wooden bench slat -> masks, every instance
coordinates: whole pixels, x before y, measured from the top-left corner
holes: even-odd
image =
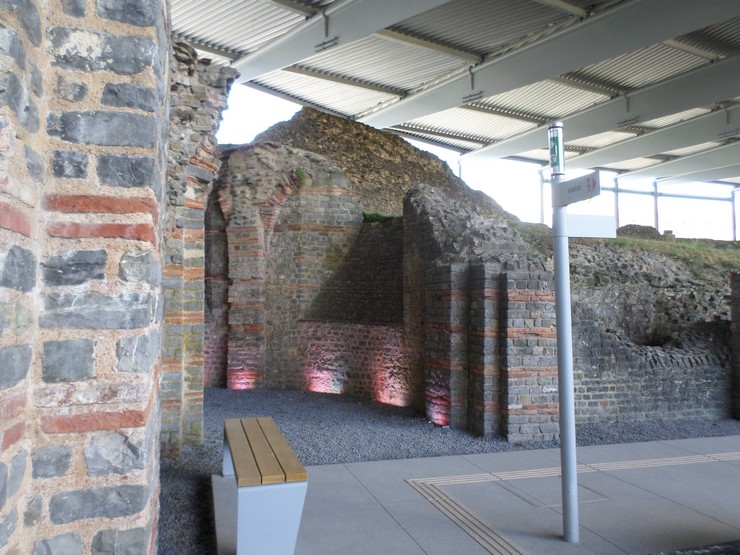
[[[258,466],[247,441],[241,422],[237,419],[225,419],[225,432],[232,455],[232,460],[234,467],[238,487],[254,485],[260,485],[262,481]]]
[[[303,481],[307,480],[307,473],[304,467],[272,418],[266,417],[262,417],[257,420],[277,459],[284,472],[286,482],[290,482]]]
[[[259,424],[255,418],[241,419],[242,425],[258,467],[262,477],[262,484],[273,484],[285,482],[285,475],[272,449]]]

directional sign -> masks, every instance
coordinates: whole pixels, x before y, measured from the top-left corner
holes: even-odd
[[[600,195],[600,180],[598,172],[593,172],[590,174],[558,183],[553,183],[552,200],[553,198],[553,207],[562,207]]]

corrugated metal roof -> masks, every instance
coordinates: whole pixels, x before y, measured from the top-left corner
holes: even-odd
[[[621,89],[631,90],[646,86],[668,78],[707,63],[704,59],[662,44],[658,44],[586,67],[573,73],[586,81],[611,84]]]
[[[271,40],[279,37],[304,21],[302,16],[261,0],[195,0],[176,1],[171,2],[172,30],[181,38],[193,40],[197,45],[202,44],[244,54],[257,50]]]
[[[478,103],[485,106],[496,107],[510,112],[514,115],[532,115],[546,122],[554,120],[587,108],[601,101],[608,99],[606,95],[576,89],[553,81],[543,81],[484,99]]]
[[[570,147],[587,148],[593,149],[605,147],[636,136],[636,134],[623,131],[610,132],[612,131],[586,137],[582,139],[568,140],[567,133],[564,137],[566,148]]]
[[[695,108],[667,116],[647,121],[641,124],[642,127],[657,128],[664,127],[708,113],[710,110],[706,108]]]
[[[392,27],[396,30],[480,55],[487,55],[510,43],[543,31],[554,24],[570,21],[573,17],[536,2],[513,0],[458,0],[429,11]]]
[[[305,60],[301,65],[332,74],[350,76],[355,79],[408,90],[435,79],[441,74],[446,74],[467,65],[458,59],[417,46],[390,41],[379,36],[371,36],[346,46],[337,48]]]
[[[553,120],[566,121],[567,158],[608,146],[646,130],[654,130],[701,115],[732,100],[740,101],[740,81],[727,72],[697,84],[688,77],[698,68],[711,68],[715,59],[740,73],[740,1],[714,0],[708,4],[686,0],[565,0],[570,4],[532,0],[451,0],[423,11],[425,5],[372,0],[170,0],[173,34],[190,41],[217,64],[240,58],[240,65],[267,58],[284,43],[305,37],[300,47],[282,53],[270,70],[261,68],[251,85],[298,102],[350,118],[403,106],[415,106],[406,120],[394,125],[400,132],[464,151],[514,141],[539,128]],[[517,68],[504,62],[546,44],[540,55],[546,60],[551,45],[571,44],[565,59],[588,59],[591,52],[611,52],[594,63],[573,64],[565,73],[549,75],[534,63],[523,63]],[[647,105],[637,104],[634,120],[639,126],[629,127],[633,109],[630,100],[670,79],[677,79],[677,88]],[[495,81],[517,83],[513,89],[487,96],[474,76],[488,70]],[[534,149],[532,140],[521,140],[521,152],[504,148],[508,155],[547,163],[547,150]],[[608,166],[623,172],[657,164],[659,159],[646,157],[616,162]],[[618,95],[624,97],[624,113],[611,116],[609,101]],[[586,117],[598,122],[583,132],[569,128],[569,121],[584,121]],[[724,141],[738,137],[730,124],[716,132]],[[669,154],[683,157],[705,146],[693,144]],[[620,14],[650,13],[632,24]],[[364,30],[350,41],[341,38],[357,28]],[[342,29],[334,14],[349,14]],[[449,89],[450,94],[441,101],[432,93]],[[598,39],[588,33],[592,27],[602,29]],[[650,45],[642,36],[661,36]],[[648,139],[645,156],[654,154]],[[406,14],[395,20],[388,15],[397,12]],[[520,77],[511,80],[509,72],[518,72]],[[609,45],[619,43],[620,49],[610,50]],[[375,18],[384,24],[373,27]],[[575,38],[583,37],[582,47]],[[669,9],[670,17],[661,17]]]
[[[315,106],[323,106],[330,105],[334,113],[349,116],[389,99],[389,95],[357,87],[333,83],[331,87],[327,87],[327,83],[323,79],[280,71],[267,74],[254,82],[260,85],[295,99],[297,102],[304,101]]]
[[[501,116],[485,114],[467,108],[453,108],[424,118],[420,118],[408,122],[408,126],[422,130],[432,130],[456,135],[462,138],[477,137],[492,142],[510,137],[516,134],[535,128],[535,124]]]

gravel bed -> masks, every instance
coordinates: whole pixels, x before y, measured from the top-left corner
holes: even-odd
[[[512,445],[500,439],[485,440],[462,431],[434,426],[416,411],[347,396],[284,390],[233,391],[224,389],[205,389],[204,424],[205,440],[202,446],[185,446],[180,457],[162,458],[159,533],[159,553],[166,555],[201,555],[215,553],[215,543],[210,485],[210,476],[221,470],[223,423],[224,418],[272,416],[305,466],[314,465],[547,448],[558,447],[557,441]],[[607,425],[585,424],[577,426],[578,445],[592,445],[728,435],[740,435],[740,421],[729,419],[716,420],[685,419],[613,423]]]

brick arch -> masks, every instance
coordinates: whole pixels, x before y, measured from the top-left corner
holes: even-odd
[[[358,235],[362,222],[362,208],[350,185],[339,169],[323,157],[275,143],[265,143],[244,147],[229,153],[218,182],[219,203],[225,217],[228,248],[228,330],[226,376],[227,386],[232,389],[245,389],[257,387],[305,387],[300,365],[302,344],[297,324],[307,311],[320,286],[333,272]]]

